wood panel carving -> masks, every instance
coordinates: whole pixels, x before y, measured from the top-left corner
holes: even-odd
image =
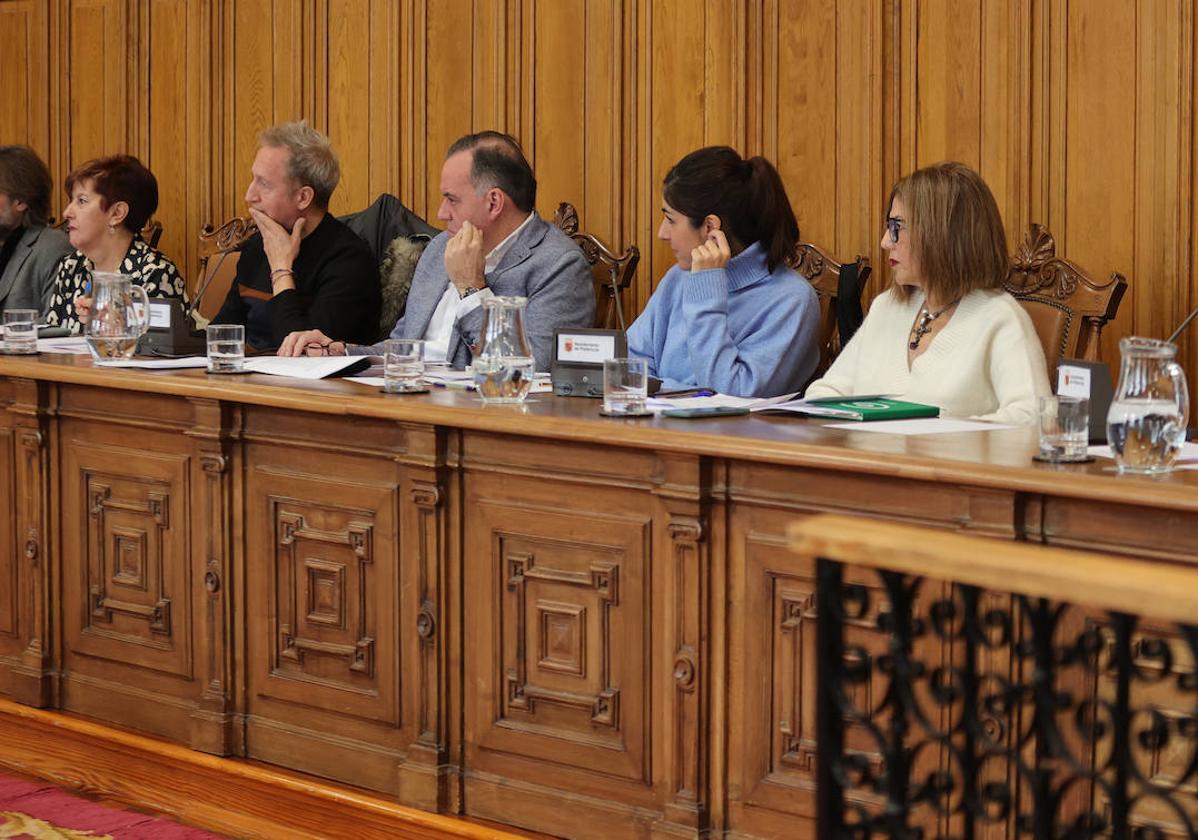
[[[643,648],[643,616],[636,613],[636,601],[623,606],[620,596],[621,569],[629,563],[627,555],[609,548],[555,538],[547,534],[525,534],[500,527],[491,531],[497,565],[503,571],[497,596],[500,686],[494,729],[480,740],[485,746],[541,755],[553,739],[568,753],[567,763],[631,779],[646,781],[643,744],[627,742],[629,730],[636,732],[644,722],[637,719],[623,720],[621,689],[640,668],[634,652]],[[515,734],[539,735],[523,745]],[[633,598],[641,590],[634,585]]]
[[[319,507],[277,497],[270,501],[277,533],[272,606],[277,618],[272,676],[296,681],[302,686],[299,691],[281,690],[291,700],[319,705],[321,700],[329,700],[313,687],[375,694],[375,637],[377,622],[373,602],[367,595],[372,586],[374,556],[372,512]]]
[[[190,627],[173,615],[181,607],[187,615],[188,579],[185,517],[178,520],[172,509],[178,507],[185,480],[177,460],[175,481],[131,478],[125,474],[98,468],[86,468],[78,475],[78,486],[86,499],[85,544],[81,567],[87,606],[75,651],[95,657],[135,663],[182,677],[191,677]]]
[[[672,676],[674,681],[672,726],[671,786],[675,801],[689,808],[699,808],[705,759],[702,733],[704,697],[700,687],[707,681],[702,671],[703,661],[701,624],[705,590],[701,546],[704,526],[698,518],[687,516],[672,516],[667,526],[671,544],[671,562],[672,592],[674,597],[672,638],[675,646]]]
[[[543,703],[581,712],[596,726],[591,732],[601,732],[603,728],[619,731],[619,689],[612,685],[612,609],[619,606],[618,586],[619,566],[611,562],[591,562],[585,569],[538,565],[534,553],[508,549],[508,544],[519,542],[501,537],[503,567],[507,570],[506,595],[501,601],[504,648],[503,670],[504,688],[501,719],[533,723],[553,715],[538,715],[538,706]],[[588,633],[599,637],[588,645]]]
[[[253,465],[246,478],[246,522],[247,752],[252,757],[278,762],[394,795],[403,751],[413,740],[415,707],[404,715],[401,701],[418,675],[405,646],[414,633],[415,616],[400,599],[400,560],[398,515],[402,498],[392,459],[383,453],[371,459],[345,452],[343,423],[309,416],[300,423],[271,422],[276,436],[307,434],[310,440],[247,445],[246,458]],[[245,436],[278,418],[268,412],[246,411]],[[382,424],[363,428],[358,443],[373,443],[385,428]],[[306,447],[304,460],[296,462],[293,445]],[[325,438],[328,448],[312,446],[315,437]]]
[[[22,574],[21,553],[16,536],[18,529],[16,503],[17,474],[14,461],[16,438],[11,428],[0,427],[0,480],[3,484],[3,496],[0,500],[0,656],[15,656],[23,646],[20,640],[22,591],[20,583],[27,576]],[[37,562],[36,551],[33,558],[29,562]]]
[[[568,833],[579,820],[543,810],[562,790],[610,802],[608,831],[623,830],[644,816],[636,808],[660,809],[666,798],[652,758],[649,667],[654,638],[648,592],[650,561],[648,520],[631,494],[596,485],[585,489],[524,475],[492,475],[471,473],[464,507],[471,512],[464,557],[465,650],[466,697],[466,773],[519,783],[537,805],[542,829]],[[505,783],[467,782],[467,800],[476,796],[480,814],[516,804]],[[594,507],[600,497],[611,507]]]
[[[56,391],[45,384],[31,380],[19,380],[13,383],[13,402],[9,408],[16,446],[12,451],[14,488],[12,535],[16,542],[13,558],[18,565],[16,595],[18,599],[14,653],[20,654],[11,673],[13,697],[32,705],[49,705],[57,687],[52,651],[47,643],[50,636],[50,564],[46,562],[44,547],[50,520],[49,462],[50,424],[56,401]]]
[[[233,628],[236,623],[235,604],[229,585],[233,578],[232,526],[236,477],[230,468],[235,451],[230,439],[237,433],[241,414],[234,406],[211,400],[191,400],[196,422],[188,432],[194,448],[198,469],[193,474],[193,483],[197,490],[197,514],[207,527],[197,529],[194,553],[201,565],[197,570],[203,586],[198,593],[199,678],[202,686],[198,707],[193,713],[191,743],[194,748],[218,754],[244,753],[244,732],[235,714]]]
[[[441,507],[442,495],[435,483],[419,482],[412,485],[409,495],[417,519],[415,541],[417,548],[415,563],[419,575],[418,594],[420,608],[416,616],[415,631],[419,641],[419,654],[421,701],[418,706],[418,737],[422,743],[435,749],[441,749],[443,735],[440,730],[438,708],[440,678],[439,655],[444,643],[438,628],[437,586],[443,542],[438,517]]]

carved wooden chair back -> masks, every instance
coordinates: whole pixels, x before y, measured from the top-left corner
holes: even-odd
[[[820,306],[820,360],[817,376],[827,370],[851,335],[842,337],[840,326],[842,321],[854,321],[853,330],[860,324],[860,297],[872,270],[867,257],[859,256],[852,262],[842,263],[832,258],[822,249],[810,243],[799,243],[791,264],[794,269],[807,278],[816,290]],[[857,312],[856,318],[839,318],[842,313]],[[845,282],[841,282],[843,273]]]
[[[163,226],[161,222],[157,220],[151,219],[146,223],[141,232],[141,238],[152,248],[157,249],[163,233]]]
[[[1105,282],[1099,282],[1077,265],[1056,255],[1055,239],[1043,226],[1033,223],[1025,239],[1018,247],[1012,257],[1004,288],[1021,302],[1033,322],[1046,357],[1050,382],[1055,385],[1057,364],[1065,357],[1099,361],[1101,332],[1106,324],[1114,319],[1127,287],[1126,277],[1114,271]]]
[[[214,229],[211,224],[205,224],[199,234],[198,256],[199,270],[193,292],[193,301],[196,295],[202,295],[198,309],[201,316],[210,320],[219,311],[234,278],[240,247],[258,231],[256,225],[251,218],[234,217]],[[213,257],[217,257],[210,270],[209,265]]]
[[[634,244],[619,256],[597,237],[579,231],[579,219],[577,211],[571,203],[561,202],[554,216],[554,224],[578,244],[592,268],[596,287],[596,327],[607,329],[623,329],[627,326],[624,322],[621,299],[622,294],[630,285],[640,258],[639,250]]]

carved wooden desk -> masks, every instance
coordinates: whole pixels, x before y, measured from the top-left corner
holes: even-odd
[[[62,708],[166,737],[208,752],[251,757],[373,789],[426,809],[471,814],[568,836],[693,836],[705,828],[768,836],[803,836],[813,819],[812,564],[786,552],[786,526],[805,513],[831,511],[1188,563],[1198,545],[1198,476],[1186,471],[1158,479],[1119,477],[1097,465],[1050,468],[1031,464],[1036,434],[1025,429],[912,438],[836,430],[793,418],[620,421],[597,417],[597,402],[540,396],[524,407],[481,407],[472,395],[444,390],[420,397],[392,397],[348,382],[299,383],[272,377],[93,369],[85,358],[0,358],[0,468],[7,477],[0,502],[0,692],[27,704]]]

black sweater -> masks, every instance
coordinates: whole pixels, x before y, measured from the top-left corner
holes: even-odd
[[[371,343],[378,338],[381,295],[377,263],[367,243],[329,213],[301,242],[299,252],[292,268],[296,289],[280,292],[268,301],[242,295],[241,286],[271,295],[270,269],[260,233],[251,238],[243,247],[232,286],[213,323],[246,325],[246,342],[257,349],[276,348],[290,332],[316,328],[332,339],[355,343]]]

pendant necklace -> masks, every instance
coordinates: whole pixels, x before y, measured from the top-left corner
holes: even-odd
[[[955,305],[955,301],[932,313],[927,307],[926,303],[922,306],[918,322],[912,329],[909,344],[909,350],[917,350],[923,337],[931,331],[931,323]]]

